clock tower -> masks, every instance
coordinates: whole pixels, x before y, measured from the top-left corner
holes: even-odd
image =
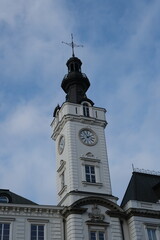
[[[104,130],[107,124],[105,116],[106,111],[104,108],[96,107],[92,101],[87,97],[86,93],[90,85],[89,80],[85,74],[81,72],[82,61],[73,55],[67,62],[68,72],[63,78],[61,86],[66,94],[66,100],[60,108],[59,104],[54,111],[54,119],[51,125],[53,129],[52,139],[56,141],[56,160],[58,200],[59,205],[69,206],[76,201],[87,196],[99,196],[113,200],[111,188],[110,176],[105,137],[105,132]]]
[[[82,61],[74,55],[74,47],[79,45],[74,45],[72,36],[72,42],[66,45],[72,46],[72,56],[66,63],[68,70],[62,81],[61,86],[66,94],[66,99],[62,105],[56,107],[53,114],[54,118],[51,124],[53,131],[52,138],[55,142],[56,148],[56,162],[57,186],[58,206],[62,207],[61,213],[63,217],[65,239],[69,240],[73,240],[77,239],[82,240],[103,240],[107,239],[114,240],[124,240],[124,236],[122,223],[123,215],[123,210],[117,204],[117,198],[112,195],[110,176],[105,136],[105,129],[107,122],[105,117],[106,111],[104,108],[96,107],[91,99],[87,98],[87,91],[90,86],[90,82],[86,75],[81,71]]]

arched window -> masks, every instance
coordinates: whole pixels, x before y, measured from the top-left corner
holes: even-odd
[[[77,63],[75,63],[75,71],[79,71],[79,67]]]
[[[70,66],[70,71],[74,71],[74,65],[73,62]]]
[[[5,196],[1,195],[0,198],[0,203],[9,203],[9,200],[7,196]]]
[[[83,103],[83,115],[87,117],[89,117],[89,107],[87,103]]]

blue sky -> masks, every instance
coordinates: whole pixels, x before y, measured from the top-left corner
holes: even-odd
[[[138,168],[160,171],[159,163],[160,149],[160,79],[160,31],[159,27],[160,19],[160,2],[156,0],[132,0],[128,1],[120,0],[97,0],[27,0],[0,0],[0,101],[0,174],[1,178],[0,187],[8,189],[41,204],[56,204],[55,161],[55,148],[54,143],[51,139],[51,130],[50,125],[54,108],[58,103],[62,104],[66,96],[60,86],[63,76],[67,73],[66,62],[71,55],[71,49],[61,42],[71,42],[70,33],[74,34],[75,43],[84,45],[84,47],[75,49],[75,54],[83,61],[82,71],[86,73],[92,85],[88,91],[88,97],[94,101],[95,105],[106,108],[108,125],[106,129],[106,137],[111,175],[113,194],[121,199],[132,173],[132,164]]]

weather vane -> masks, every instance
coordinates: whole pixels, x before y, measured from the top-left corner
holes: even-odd
[[[61,42],[67,45],[72,47],[72,57],[75,57],[74,50],[75,47],[83,47],[83,45],[78,45],[73,42],[73,34],[71,34],[71,43],[63,42],[63,41]]]

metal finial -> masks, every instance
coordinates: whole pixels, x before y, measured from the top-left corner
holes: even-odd
[[[72,57],[75,57],[74,50],[75,47],[83,47],[83,45],[78,45],[74,43],[73,38],[73,34],[71,34],[71,43],[63,42],[63,41],[61,42],[67,45],[72,47]]]

